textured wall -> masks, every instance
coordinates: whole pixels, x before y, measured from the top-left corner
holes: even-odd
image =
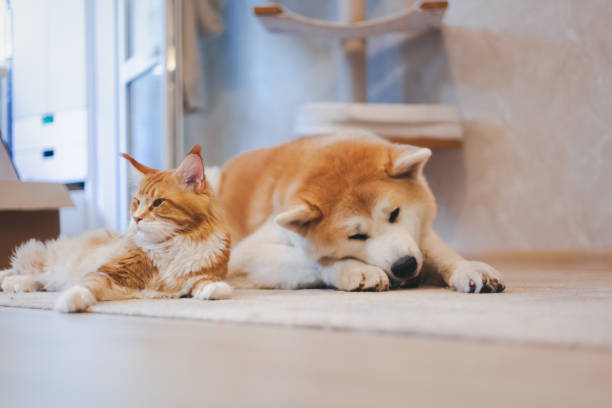
[[[198,142],[203,144],[205,158],[209,163],[220,164],[239,152],[280,143],[291,139],[297,108],[303,101],[342,100],[347,93],[341,66],[341,56],[337,44],[326,40],[270,34],[254,16],[252,10],[253,6],[267,3],[255,0],[232,0],[227,2],[224,10],[225,32],[217,38],[205,38],[201,41],[202,71],[201,92],[206,103],[204,111],[187,114],[184,122],[186,147]],[[334,18],[336,13],[335,1],[319,0],[306,2],[295,0],[282,2],[288,7],[316,18]]]
[[[432,186],[441,204],[440,216],[436,226],[445,237],[462,249],[602,247],[612,247],[612,39],[610,28],[612,17],[612,1],[474,1],[452,1],[441,33],[428,35],[425,41],[417,39],[395,43],[390,39],[382,39],[371,47],[371,65],[393,72],[394,79],[371,76],[372,100],[441,102],[458,105],[465,119],[465,147],[462,151],[436,153],[427,169]],[[404,94],[392,94],[396,89],[403,90]]]
[[[435,228],[457,248],[471,251],[512,248],[612,247],[612,36],[610,32],[612,2],[605,0],[492,1],[482,0],[451,0],[442,31],[409,39],[399,34],[369,40],[368,91],[371,102],[444,103],[459,106],[464,118],[465,146],[461,151],[435,151],[426,171],[441,208]],[[230,31],[217,39],[203,41],[208,111],[186,117],[187,143],[203,142],[210,162],[220,163],[237,152],[290,139],[296,106],[302,102],[321,100],[345,100],[342,60],[337,43],[267,34],[249,13],[249,8],[232,0],[225,11]],[[333,18],[333,2],[284,2],[294,9],[312,16]],[[384,0],[368,2],[371,17],[387,15],[411,2]]]

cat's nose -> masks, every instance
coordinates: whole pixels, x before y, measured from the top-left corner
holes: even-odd
[[[140,217],[134,216],[133,219],[134,220],[137,225],[142,219],[141,217]]]

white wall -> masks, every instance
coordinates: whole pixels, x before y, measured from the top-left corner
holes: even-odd
[[[456,104],[464,116],[465,146],[462,151],[435,153],[426,170],[441,206],[437,227],[446,238],[462,249],[473,250],[504,248],[543,248],[612,247],[612,184],[609,179],[612,169],[612,70],[611,1],[554,0],[534,2],[526,0],[508,2],[476,0],[451,1],[441,35],[428,35],[424,41],[395,42],[388,37],[370,45],[370,65],[394,74],[392,79],[370,76],[370,86],[375,92],[373,100],[442,102]]]
[[[332,100],[345,100],[348,93],[338,69],[341,57],[337,45],[325,40],[270,34],[253,15],[252,7],[262,3],[255,0],[243,1],[228,1],[223,18],[229,26],[220,37],[203,39],[201,46],[203,67],[202,71],[201,90],[207,106],[204,111],[186,115],[184,123],[185,129],[185,152],[195,143],[203,143],[204,157],[208,164],[219,164],[238,152],[266,145],[273,145],[291,139],[297,106],[305,101]],[[297,0],[284,2],[289,7],[319,18],[334,15],[336,8],[334,2],[321,1],[303,2]]]
[[[85,0],[61,0],[50,2],[42,0],[21,0],[13,3],[13,26],[14,32],[12,101],[13,105],[13,157],[22,180],[73,182],[83,182],[87,176],[87,115],[85,4]]]
[[[451,0],[443,30],[409,40],[398,34],[369,40],[368,90],[370,102],[443,103],[459,106],[464,118],[465,146],[461,151],[435,151],[426,171],[441,208],[435,226],[455,247],[468,251],[515,248],[536,249],[612,246],[612,159],[612,37],[610,33],[612,2],[604,0],[493,1],[479,0]],[[186,149],[196,142],[203,143],[207,163],[219,164],[240,151],[290,140],[296,108],[301,102],[347,100],[339,42],[269,34],[252,15],[251,6],[259,2],[229,1],[224,15],[231,28],[219,38],[202,41],[203,67],[208,105],[207,111],[186,116]],[[313,17],[335,18],[335,3],[319,0],[307,2],[287,1],[282,3],[294,10]],[[382,0],[367,2],[372,16],[386,15],[413,2]]]
[[[92,5],[95,23],[93,31],[95,47],[95,52],[93,64],[94,70],[93,92],[95,96],[93,103],[95,122],[95,143],[93,147],[95,154],[95,167],[92,172],[92,183],[95,188],[95,205],[94,209],[99,225],[118,230],[124,227],[125,221],[120,216],[118,198],[119,185],[118,180],[118,117],[117,84],[118,78],[117,65],[116,34],[117,14],[113,2],[102,0],[94,0]]]
[[[14,33],[14,117],[18,119],[43,113],[74,110],[86,106],[85,71],[85,0],[55,0],[51,2],[43,0],[19,0],[11,2],[13,7]]]
[[[83,231],[92,225],[89,205],[92,200],[88,165],[90,128],[94,124],[88,110],[91,105],[88,81],[87,52],[91,51],[89,33],[86,29],[86,9],[91,0],[18,0],[11,3],[13,10],[13,82],[12,86],[13,108],[13,159],[22,180],[47,181],[66,183],[85,183],[86,190],[71,193],[77,207],[61,210],[61,233],[74,234]]]

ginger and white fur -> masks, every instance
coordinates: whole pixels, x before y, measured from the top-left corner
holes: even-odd
[[[45,243],[33,239],[18,247],[14,252],[10,269],[0,272],[1,289],[6,292],[64,291],[56,302],[55,309],[62,312],[84,311],[98,301],[138,298],[178,297],[190,295],[198,299],[223,299],[230,296],[232,288],[221,280],[226,276],[230,245],[230,236],[214,194],[206,182],[199,148],[196,144],[177,171],[161,172],[147,167],[126,156],[144,176],[132,205],[132,216],[127,232],[123,234],[102,230],[71,238],[62,237]],[[165,199],[154,208],[155,199]]]
[[[248,152],[233,159],[223,167],[218,193],[226,209],[234,243],[229,265],[229,279],[236,287],[297,289],[324,285],[346,291],[389,289],[391,279],[405,286],[415,286],[425,277],[428,281],[444,285],[461,292],[499,292],[505,289],[500,273],[485,263],[469,261],[444,244],[431,227],[436,213],[436,203],[421,170],[432,153],[429,149],[392,144],[369,133],[345,132],[340,134],[298,140],[276,147]]]

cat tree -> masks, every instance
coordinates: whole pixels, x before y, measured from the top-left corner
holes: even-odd
[[[366,7],[365,0],[340,0],[340,14],[346,23],[339,23],[309,18],[288,10],[279,5],[255,7],[254,12],[268,30],[273,32],[341,39],[350,77],[352,103],[311,103],[302,105],[299,109],[296,124],[296,133],[300,136],[310,136],[324,134],[339,130],[356,128],[369,130],[395,142],[411,144],[431,148],[456,148],[462,146],[462,135],[459,111],[453,107],[437,105],[395,104],[367,104],[366,47],[366,38],[391,33],[418,33],[433,29],[439,29],[443,17],[448,5],[448,1],[418,1],[411,7],[393,16],[366,21]]]

